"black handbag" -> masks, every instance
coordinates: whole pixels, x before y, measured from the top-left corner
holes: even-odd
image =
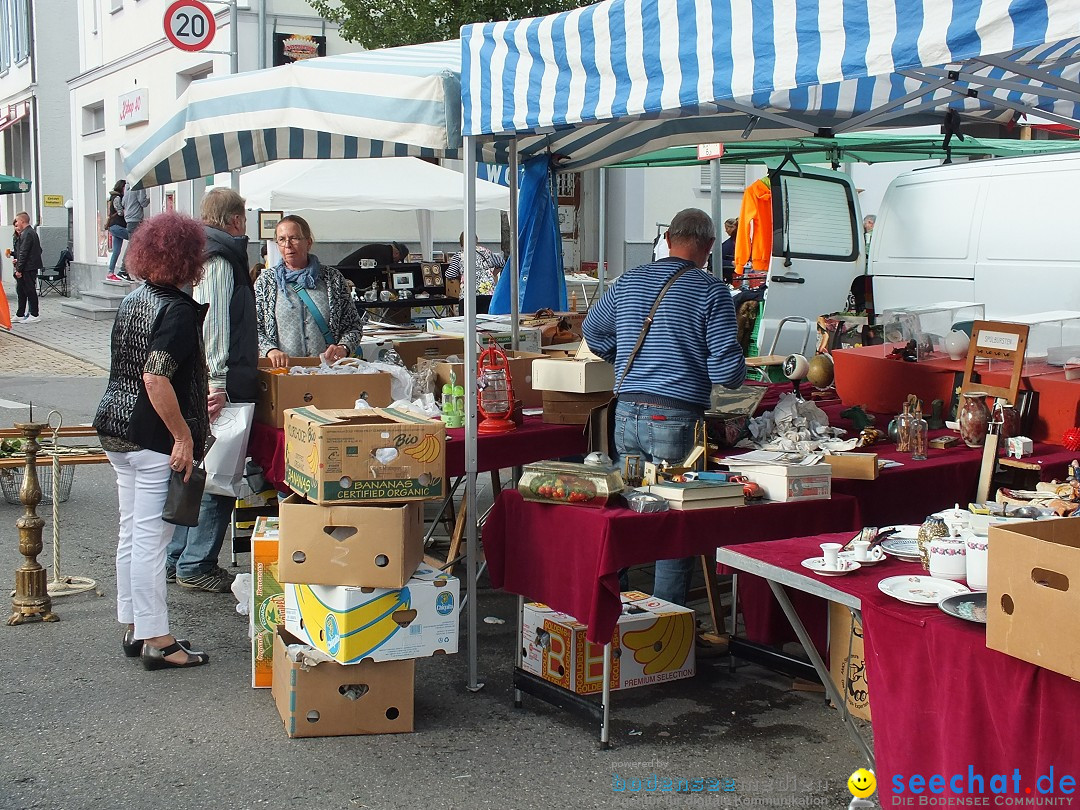
[[[608,402],[592,409],[586,423],[584,431],[586,435],[588,451],[602,453],[613,459],[617,454],[615,450],[615,413],[618,400],[618,392],[635,358],[641,349],[662,299],[677,279],[685,273],[695,268],[691,266],[682,268],[674,273],[662,288],[644,321],[639,337],[614,388],[612,397]]]
[[[184,482],[184,472],[174,470],[170,478],[166,500],[162,514],[162,520],[173,525],[192,527],[198,526],[203,492],[207,473],[202,467],[194,466],[188,480]]]

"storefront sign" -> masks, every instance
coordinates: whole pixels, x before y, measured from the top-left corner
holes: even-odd
[[[277,66],[289,64],[307,59],[326,55],[326,37],[318,35],[307,35],[284,33],[275,33],[274,39],[273,65]]]
[[[149,121],[149,97],[148,90],[143,88],[118,96],[118,121],[120,125],[125,127]]]
[[[64,207],[64,195],[43,195],[43,205],[46,207]]]

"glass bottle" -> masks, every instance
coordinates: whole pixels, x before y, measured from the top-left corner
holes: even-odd
[[[911,459],[917,461],[926,460],[927,456],[928,438],[928,422],[923,418],[921,407],[916,407],[910,423],[910,441]]]
[[[913,418],[909,404],[905,403],[903,412],[896,417],[896,448],[897,452],[904,453],[911,452],[911,423]]]

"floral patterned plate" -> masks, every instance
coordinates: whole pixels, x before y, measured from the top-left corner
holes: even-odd
[[[878,585],[880,591],[905,603],[917,605],[936,605],[946,598],[955,595],[971,593],[967,587],[956,582],[927,576],[893,576],[881,580]]]

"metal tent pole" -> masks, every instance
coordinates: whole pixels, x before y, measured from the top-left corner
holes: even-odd
[[[597,277],[598,283],[596,299],[604,293],[606,282],[606,224],[607,192],[606,188],[607,174],[607,169],[602,167],[599,171],[599,212],[598,229],[599,233]]]
[[[475,273],[476,257],[476,144],[474,136],[464,136],[465,168],[464,235],[462,270],[463,276],[463,305],[465,316],[465,458],[466,490],[465,494],[467,598],[466,608],[467,622],[468,672],[467,690],[478,691],[484,686],[478,682],[477,617],[478,540],[477,523],[477,400],[476,285]]]
[[[511,347],[513,351],[519,350],[519,314],[520,308],[519,275],[518,204],[519,184],[518,169],[517,141],[515,137],[511,142],[509,154],[510,208],[509,214],[511,255],[511,284],[510,288],[511,306],[511,332],[512,340]]]

